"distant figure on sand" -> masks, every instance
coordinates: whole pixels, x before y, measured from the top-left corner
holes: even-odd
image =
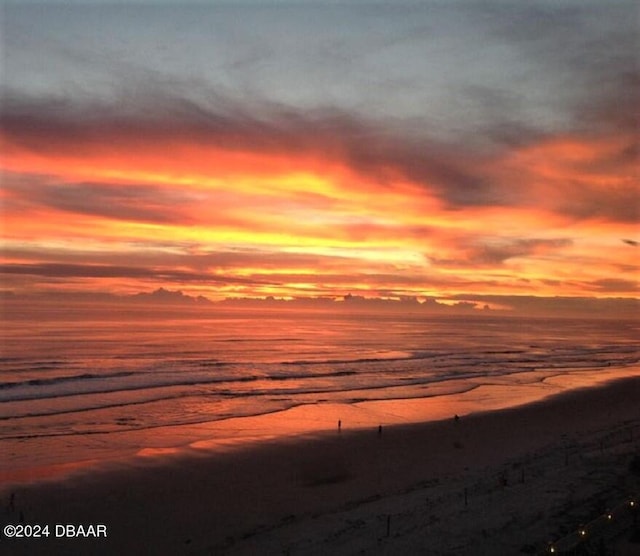
[[[456,414],[455,413],[454,418],[455,422],[458,422],[460,419],[460,417]]]
[[[378,430],[378,436],[381,437],[382,435],[382,425],[379,425]]]
[[[338,432],[341,432],[341,420],[338,420]]]

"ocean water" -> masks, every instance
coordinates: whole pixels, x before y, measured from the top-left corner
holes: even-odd
[[[10,442],[14,449],[21,442],[57,441],[99,433],[103,439],[122,432],[218,421],[227,418],[276,412],[304,404],[433,397],[465,392],[493,383],[520,385],[558,375],[632,366],[639,362],[638,321],[543,319],[488,316],[459,317],[410,314],[339,314],[323,312],[229,310],[214,308],[166,311],[149,309],[74,313],[57,309],[32,314],[16,308],[6,313],[2,330],[2,356],[0,360],[0,444]]]

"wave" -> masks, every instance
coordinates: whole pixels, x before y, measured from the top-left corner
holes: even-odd
[[[312,382],[318,379],[347,379],[354,376],[359,382],[370,381],[374,387],[381,382],[395,381],[395,384],[419,384],[437,379],[460,379],[466,376],[485,376],[546,369],[550,370],[605,367],[613,362],[618,365],[639,363],[635,346],[602,346],[595,348],[552,349],[553,356],[546,350],[536,353],[520,349],[499,349],[475,351],[474,353],[445,350],[415,351],[403,357],[365,357],[354,359],[297,360],[272,363],[234,363],[210,359],[181,359],[165,362],[169,367],[146,367],[142,369],[120,369],[113,372],[82,372],[77,374],[43,377],[0,383],[0,403],[105,393],[176,387],[212,386],[226,388],[225,395],[244,395],[245,388],[234,390],[233,386],[260,381],[278,382],[293,381],[307,381],[311,388],[318,388]],[[334,385],[338,390],[352,386],[339,381]],[[253,390],[254,396],[275,389]],[[224,370],[213,374],[211,370]]]
[[[605,356],[611,354],[635,354],[637,350],[636,346],[629,345],[627,346],[612,346],[588,348],[564,348],[550,347],[545,349],[540,346],[531,347],[534,349],[543,349],[542,352],[532,353],[530,349],[477,350],[472,353],[464,351],[413,351],[404,356],[327,359],[306,359],[283,361],[279,364],[286,366],[305,366],[328,365],[401,362],[441,359],[484,363],[488,355],[491,361],[494,356],[511,356],[518,355],[523,357],[507,359],[500,357],[499,360],[503,362],[542,362],[548,359],[552,354],[555,359],[559,356],[580,358],[591,357],[595,355]]]
[[[303,405],[311,405],[332,401],[328,399],[309,402],[292,398],[271,399],[280,405],[267,410],[264,405],[260,411],[246,410],[246,404],[226,414],[217,416],[209,415],[205,418],[176,418],[171,420],[171,426],[192,425],[223,421],[230,419],[276,413]],[[131,418],[115,417],[111,420],[114,428],[105,430],[104,426],[96,430],[72,430],[43,432],[24,434],[10,434],[2,435],[1,440],[22,440],[26,439],[115,433],[123,431],[126,423],[126,430],[144,430],[165,427],[168,423],[132,423]],[[359,403],[365,401],[378,401],[392,399],[425,399],[469,392],[481,386],[477,384],[461,384],[456,388],[430,393],[423,391],[414,395],[404,395],[394,396],[386,395],[362,397],[354,397],[346,400],[350,403]],[[160,401],[170,400],[181,396],[170,396],[164,398],[160,398],[129,403],[121,403],[105,404],[98,407],[89,407],[72,409],[67,411],[34,413],[18,417],[17,419],[59,416],[69,414],[88,412],[94,410],[114,409],[147,404]],[[385,387],[360,389],[360,391],[386,391]]]
[[[205,376],[182,372],[150,371],[143,372],[121,371],[113,373],[87,373],[4,383],[0,383],[0,403],[78,396],[92,394],[122,392],[140,390],[187,386],[228,385],[248,383],[264,380],[274,382],[296,380],[311,380],[319,378],[346,377],[359,374],[355,371],[336,370],[328,372],[315,373],[234,375],[218,376]],[[129,378],[133,380],[121,380]]]
[[[464,383],[468,379],[476,379],[480,377],[501,376],[511,373],[499,371],[488,373],[481,371],[437,376],[407,377],[400,383],[395,379],[387,379],[374,384],[358,384],[346,385],[337,383],[321,387],[309,383],[291,388],[272,388],[244,390],[230,388],[204,392],[195,392],[191,390],[180,392],[167,393],[166,387],[141,387],[121,388],[117,390],[102,390],[98,392],[85,392],[77,395],[80,406],[34,411],[31,403],[22,414],[16,407],[11,407],[11,415],[0,416],[0,420],[14,420],[33,417],[53,416],[144,404],[162,401],[200,397],[207,397],[212,403],[220,399],[231,400],[261,399],[277,396],[290,396],[291,401],[300,396],[348,394],[352,392],[388,392],[383,396],[367,397],[366,399],[397,399],[416,397],[432,397],[423,389],[431,385],[435,385],[448,381],[456,381],[458,391],[475,388],[477,384]],[[81,405],[89,401],[89,395],[116,395],[137,390],[145,392],[144,399],[121,401],[108,401],[103,398],[97,403]],[[247,377],[229,382],[241,383],[262,380],[287,382],[285,381],[311,377],[301,375],[285,377]],[[337,372],[312,375],[316,378],[339,376],[352,376],[358,373],[335,371]],[[38,401],[45,402],[49,397],[35,397],[13,400],[8,402]],[[405,389],[409,387],[417,388],[414,395],[403,394],[397,395],[398,389]],[[166,386],[190,386],[192,382],[184,382],[179,384],[170,384]],[[75,394],[55,397],[59,398],[67,398]],[[341,396],[348,401],[348,396]]]
[[[169,396],[156,397],[134,401],[129,400],[125,402],[121,402],[98,404],[90,405],[59,410],[37,411],[32,411],[23,414],[6,416],[0,416],[0,421],[18,420],[32,418],[57,416],[88,412],[97,410],[110,409],[148,404],[149,403],[173,400],[184,397],[183,395],[167,395]]]
[[[171,400],[193,398],[206,398],[212,403],[222,400],[270,399],[282,401],[281,396],[288,396],[287,400],[298,404],[311,402],[296,401],[297,398],[313,395],[321,395],[326,397],[317,399],[314,402],[327,401],[327,395],[338,401],[351,403],[366,400],[428,398],[473,390],[483,383],[467,381],[471,379],[502,377],[518,373],[500,371],[496,371],[492,373],[480,372],[441,376],[407,377],[403,383],[391,380],[369,385],[357,384],[349,386],[336,384],[319,388],[310,385],[287,389],[252,389],[247,391],[231,390],[220,390],[209,392],[201,392],[187,391],[161,394],[157,389],[137,389],[146,391],[144,399],[130,400],[125,402],[113,401],[109,402],[102,397],[98,403],[76,407],[34,411],[31,405],[25,413],[20,414],[13,409],[11,416],[0,416],[0,420],[12,420],[37,417],[54,416],[146,404]],[[439,390],[432,392],[427,391],[430,386],[437,386],[449,381],[453,384],[445,391]],[[365,393],[385,392],[385,395],[361,397]],[[536,378],[530,378],[529,382],[542,382],[547,375]],[[93,394],[118,394],[122,391],[115,392],[101,392]],[[348,397],[352,393],[360,393],[359,397]],[[414,388],[413,392],[407,394],[407,388]],[[88,397],[80,399],[87,403]],[[219,420],[209,417],[210,421]]]
[[[29,386],[43,386],[75,381],[80,380],[102,379],[129,376],[133,374],[132,372],[123,371],[121,372],[103,374],[85,373],[78,375],[74,375],[60,376],[51,378],[33,379],[22,381],[0,383],[0,390]]]
[[[350,359],[346,358],[340,359],[304,360],[306,359],[299,360],[283,361],[279,364],[286,366],[293,366],[297,365],[302,366],[328,365],[349,364],[376,363],[385,363],[401,361],[405,361],[429,359],[444,355],[439,353],[425,352],[416,352],[409,355],[400,357],[377,357],[355,358]]]

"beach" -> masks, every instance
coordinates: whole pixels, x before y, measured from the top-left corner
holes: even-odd
[[[49,526],[49,537],[2,539],[12,554],[385,554],[417,553],[442,555],[544,553],[551,541],[560,540],[612,507],[623,505],[639,494],[639,477],[629,472],[631,461],[640,454],[639,376],[569,391],[516,407],[474,413],[423,423],[350,428],[347,417],[336,430],[262,438],[258,441],[209,445],[201,441],[178,450],[148,450],[138,456],[85,467],[48,479],[3,484],[2,509],[4,523]],[[622,524],[631,517],[619,510],[618,528],[599,533],[597,541],[617,546],[618,554],[636,554],[639,546],[630,542],[632,528]],[[68,538],[62,524],[75,526],[104,525],[105,535]]]
[[[272,1],[7,1],[2,4],[0,212],[3,229],[0,279],[0,556],[385,556],[640,555],[640,344],[638,146],[638,9],[634,1]]]

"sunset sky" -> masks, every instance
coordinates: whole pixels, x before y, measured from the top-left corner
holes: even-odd
[[[490,296],[638,297],[638,11],[636,1],[453,1],[402,3],[267,1],[183,5],[177,2],[104,5],[99,2],[5,4],[2,18],[1,141],[3,242],[2,289],[23,293],[64,290],[126,294],[165,288],[213,298],[249,296],[341,296],[349,292],[370,297],[419,296],[445,300]]]

